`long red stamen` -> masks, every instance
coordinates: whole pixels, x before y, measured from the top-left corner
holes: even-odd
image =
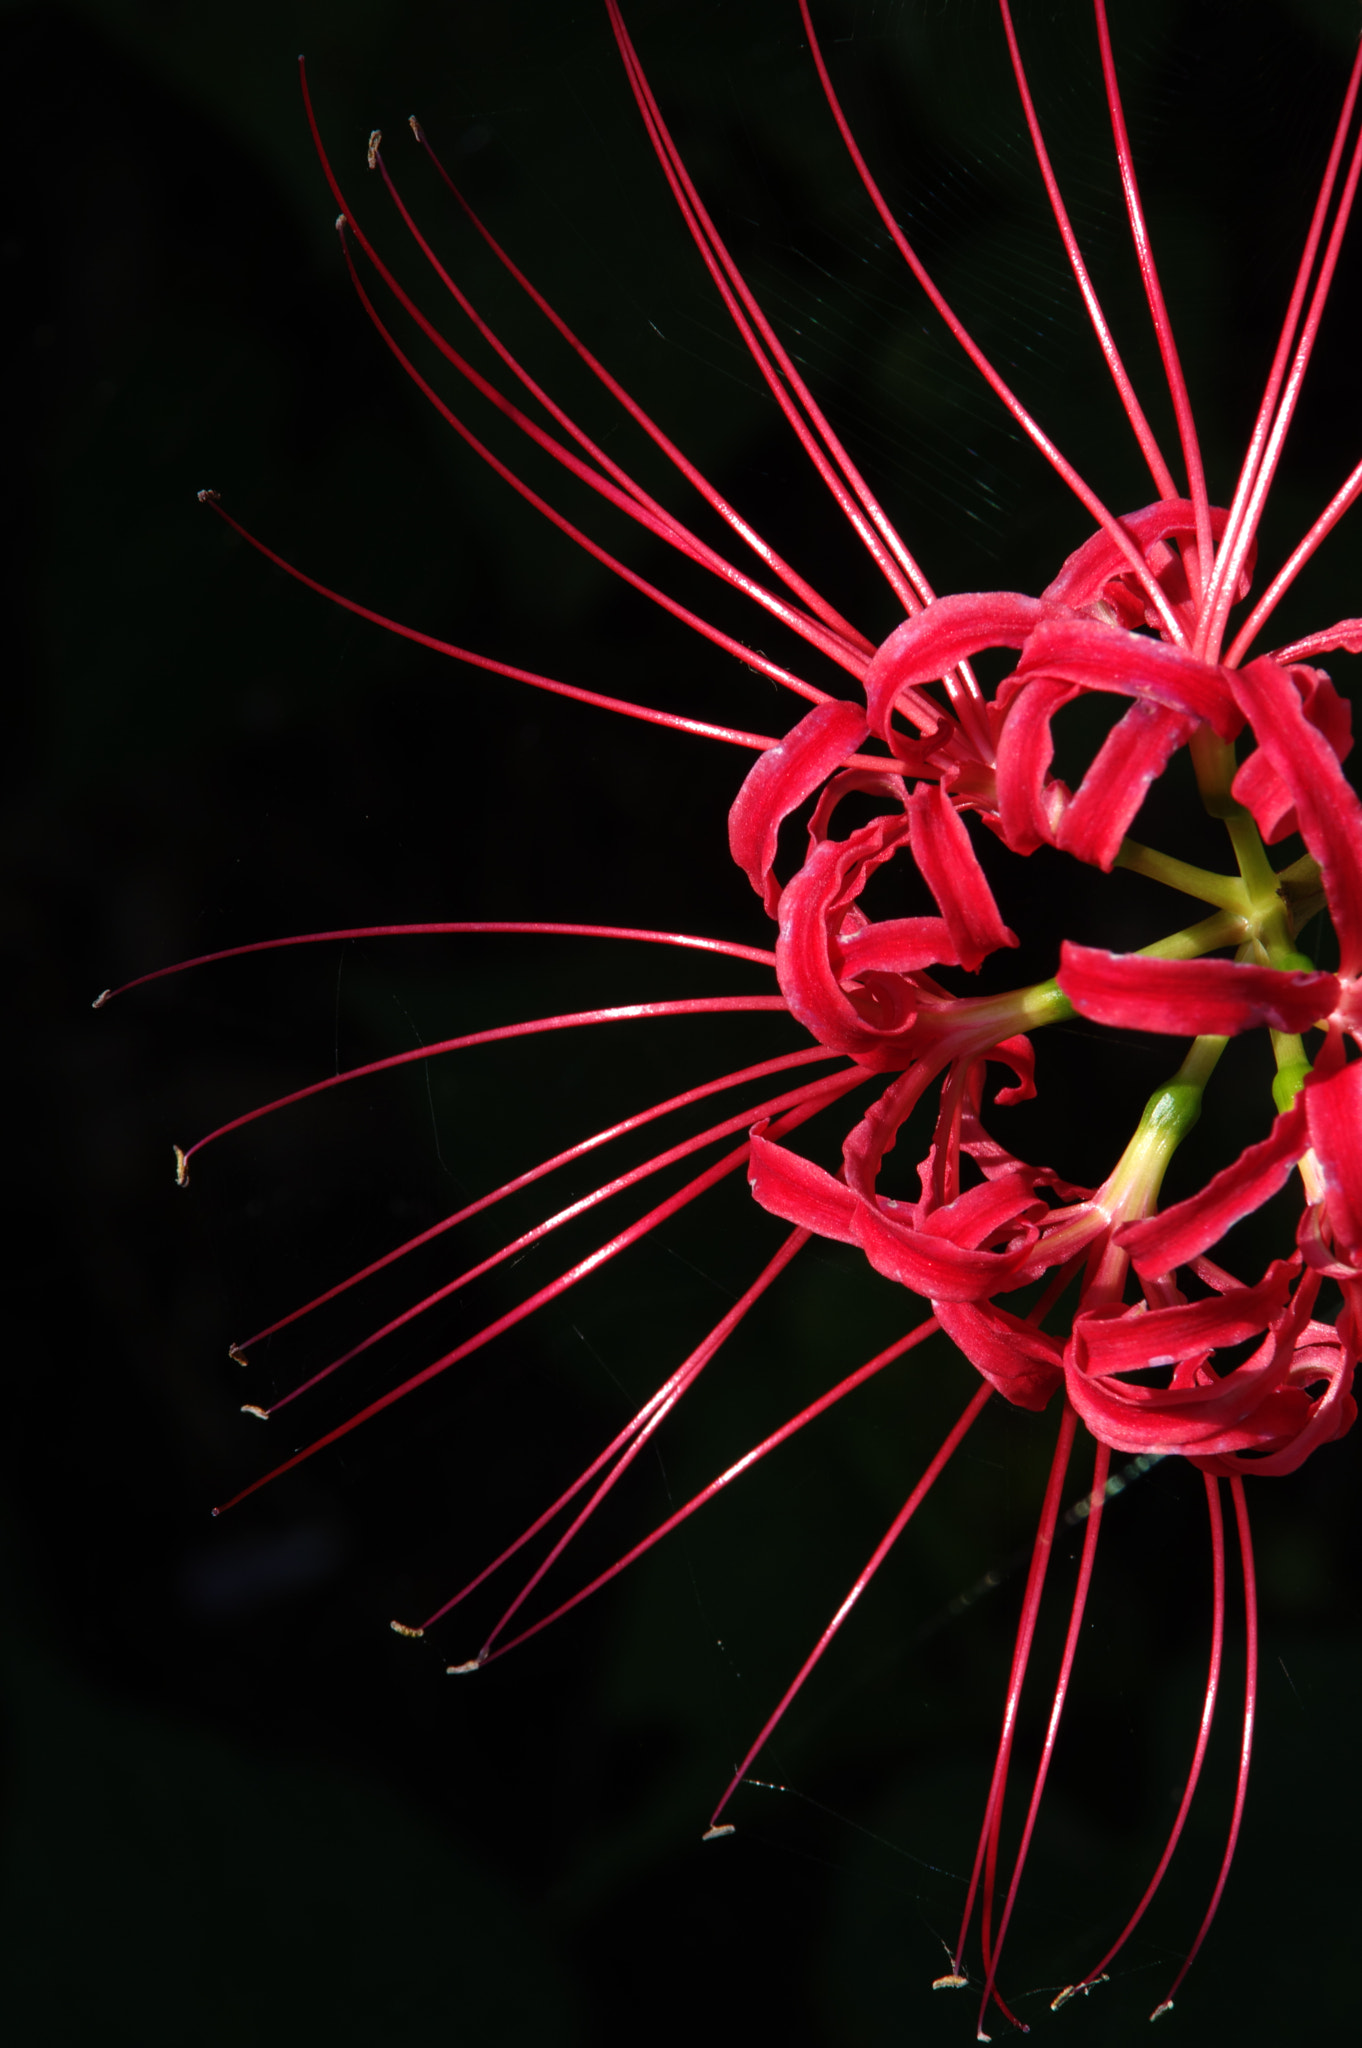
[[[411,119],[413,131],[441,179],[487,247],[594,376],[725,523],[815,615],[857,644],[862,636],[772,548],[706,478],[586,346],[503,249],[450,176],[418,121]],[[636,491],[637,487],[620,470],[616,480]],[[570,421],[564,421],[569,431],[577,432]]]
[[[231,1348],[231,1354],[243,1364],[254,1347],[466,1221],[623,1135],[628,1135],[669,1114],[757,1079],[836,1057],[820,1046],[737,1070],[691,1088],[588,1136],[433,1224]]]
[[[1068,259],[1123,409],[1134,432],[1160,497],[1169,500],[1178,497],[1177,487],[1134,389],[1105,317],[1082,254],[1050,160],[1025,71],[1008,0],[999,0],[1012,66],[1035,155]]]
[[[741,996],[682,999],[563,1014],[513,1025],[500,1026],[418,1046],[327,1077],[246,1112],[211,1131],[188,1148],[176,1148],[179,1184],[187,1185],[189,1161],[207,1145],[270,1114],[352,1081],[457,1050],[548,1032],[610,1022],[693,1015],[788,1010],[783,996]]]
[[[1217,1912],[1236,1848],[1245,1804],[1251,1758],[1256,1707],[1258,1644],[1256,1585],[1249,1519],[1242,1479],[1235,1475],[1230,1482],[1241,1552],[1244,1585],[1246,1636],[1245,1693],[1235,1800],[1226,1848],[1212,1898],[1198,1934],[1166,1997],[1150,2016],[1154,2020],[1172,2008],[1175,1995],[1198,1952]]]
[[[1313,293],[1282,394],[1261,457],[1244,494],[1239,522],[1232,539],[1227,535],[1222,545],[1215,604],[1208,607],[1199,638],[1211,660],[1215,658],[1242,567],[1259,525],[1318,334],[1362,170],[1362,134],[1359,130]],[[1360,47],[1350,84],[1350,90],[1335,138],[1335,146],[1341,146],[1362,70],[1362,51]]]
[[[1116,518],[1071,465],[985,355],[937,287],[889,207],[854,136],[833,84],[814,28],[808,0],[798,2],[827,103],[865,191],[899,251],[946,326],[1010,414],[1052,468],[1118,546],[1162,620],[1168,636],[1179,645],[1187,638],[1167,599],[1136,545]]]
[[[375,330],[411,380],[441,417],[498,476],[586,553],[671,615],[745,664],[812,702],[825,702],[828,695],[716,627],[632,569],[555,508],[504,464],[440,397],[407,356],[381,318],[357,273],[344,230],[348,217],[341,216],[341,246],[354,288]],[[831,643],[820,627],[817,644],[858,677],[865,670],[865,657],[850,655],[841,643]],[[812,626],[799,629],[807,639],[816,638]],[[613,487],[601,483],[597,487],[608,496]],[[510,408],[496,393],[497,402],[504,411]],[[661,530],[661,538],[669,538],[673,529]],[[572,467],[576,458],[565,458]],[[759,587],[752,584],[749,595]]]
[[[816,1101],[823,1089],[839,1096],[846,1091],[844,1075],[826,1082],[805,1085],[746,1108],[659,1153],[581,1197],[407,1307],[265,1409],[252,1408],[251,1412],[271,1416],[388,1336],[491,1271],[609,1199],[705,1148],[797,1103]],[[238,1356],[245,1347],[234,1347]]]
[[[545,691],[666,728],[763,752],[778,743],[775,738],[720,726],[644,706],[573,685],[566,684],[458,646],[408,626],[333,589],[302,571],[258,538],[220,505],[215,491],[199,491],[200,501],[205,503],[248,544],[292,578],[334,604],[402,638],[471,666]],[[787,683],[802,695],[822,699],[825,695],[789,676]],[[752,667],[763,667],[762,662],[742,651],[742,658]]]
[[[751,357],[815,469],[909,614],[933,598],[931,586],[860,474],[749,289],[692,182],[662,116],[615,0],[607,0],[607,9],[634,95],[664,174],[698,250]]]
[[[342,928],[248,943],[193,957],[149,972],[102,992],[91,1006],[97,1009],[136,987],[201,966],[263,952],[306,945],[399,936],[434,936],[500,934],[616,938],[711,952],[774,967],[776,955],[770,950],[688,934],[663,933],[646,929],[528,920],[464,920]]]
[[[1208,495],[1194,417],[1144,217],[1118,83],[1104,0],[1093,0],[1105,88],[1127,213],[1141,276],[1177,424],[1196,523],[1199,562],[1192,580],[1194,589],[1209,576],[1215,560]]]
[[[1011,2023],[1019,2025],[992,1983],[997,1963],[992,1949],[991,1928],[998,1848],[1005,1793],[1019,1707],[1062,1499],[1064,1481],[1077,1428],[1077,1414],[1065,1403],[1025,1589],[994,1769],[950,1976],[937,1981],[939,1988],[957,1988],[966,1982],[962,1969],[965,1944],[982,1875],[982,1948],[993,1999]]]
[[[935,1317],[930,1318],[846,1377],[746,1453],[583,1588],[495,1653],[502,1656],[576,1607],[629,1566],[746,1471],[804,1427],[921,1342],[939,1327]],[[451,1610],[545,1526],[603,1466],[627,1438],[671,1392],[671,1378],[618,1437],[549,1509],[490,1565],[433,1614],[422,1627],[427,1629]]]
[[[1112,1453],[1106,1444],[1097,1443],[1080,1566],[1060,1668],[1042,1752],[998,1930],[980,2007],[978,2033],[982,2037],[983,2021],[995,1989],[996,1976],[1053,1755],[1077,1649],[1094,1566]]]
[[[384,1394],[238,1492],[213,1512],[219,1515],[340,1439],[520,1322],[549,1301],[554,1300],[654,1230],[747,1162],[751,1144],[743,1143],[639,1219],[459,1345]],[[773,1135],[782,1135],[800,1126],[835,1097],[827,1096],[815,1103],[788,1111],[772,1129]],[[846,1086],[854,1086],[860,1076],[853,1076]]]
[[[1218,1695],[1223,1656],[1225,1601],[1225,1559],[1223,1521],[1217,1479],[1204,1475],[1211,1534],[1213,1585],[1212,1637],[1207,1678],[1193,1759],[1174,1823],[1150,1883],[1116,1941],[1082,1980],[1066,1988],[1051,2003],[1056,2010],[1079,1992],[1086,1992],[1099,1982],[1144,1915],[1159,1888],[1180,1839],[1196,1791],[1210,1737]]]
[[[710,1817],[705,1839],[732,1832],[731,1826],[719,1827],[719,1819],[750,1767],[910,1521],[988,1401],[993,1390],[987,1382],[978,1389],[905,1502],[766,1722],[743,1758]]]
[[[804,1228],[793,1230],[753,1283],[693,1351],[678,1372],[675,1391],[655,1408],[598,1486],[497,1621],[481,1647],[476,1662],[481,1666],[495,1654],[496,1641],[560,1556],[602,1502],[734,1330],[808,1241],[811,1233]]]
[[[371,146],[371,160],[415,242],[461,311],[516,378],[557,423],[591,458],[601,475],[582,464],[511,405],[450,346],[381,263],[351,217],[356,236],[394,295],[449,362],[529,437],[582,480],[654,534],[741,590],[836,659],[852,649],[868,658],[874,651],[869,641],[823,602],[813,616],[780,598],[739,571],[647,492],[574,421],[528,372],[485,321],[436,256],[399,193],[377,144]]]

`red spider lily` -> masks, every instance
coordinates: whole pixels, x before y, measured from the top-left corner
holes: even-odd
[[[1185,1456],[1205,1474],[1215,1591],[1211,1657],[1196,1745],[1174,1826],[1145,1894],[1109,1954],[1055,2003],[1095,1983],[1145,1912],[1181,1836],[1205,1756],[1222,1673],[1226,1566],[1220,1480],[1229,1480],[1244,1571],[1247,1650],[1238,1789],[1225,1854],[1207,1914],[1160,2012],[1167,2009],[1218,1908],[1242,1818],[1256,1698],[1256,1609],[1244,1476],[1287,1472],[1352,1425],[1362,1254],[1362,1103],[1347,1040],[1362,1037],[1362,811],[1339,767],[1351,744],[1347,708],[1310,657],[1362,646],[1362,622],[1352,619],[1245,662],[1285,591],[1362,489],[1358,464],[1225,646],[1232,609],[1249,596],[1264,508],[1317,338],[1362,165],[1354,121],[1362,58],[1353,65],[1266,386],[1228,506],[1211,504],[1185,382],[1144,221],[1103,1],[1094,8],[1106,97],[1137,260],[1177,427],[1185,491],[1160,450],[1098,303],[1052,169],[1006,0],[998,7],[1038,168],[1101,352],[1158,496],[1140,511],[1115,514],[1067,461],[944,300],[885,200],[843,114],[808,5],[799,9],[828,106],[869,200],[916,281],[1008,414],[1084,507],[1096,529],[1037,597],[1008,591],[936,596],[741,275],[674,144],[616,3],[605,0],[629,83],[672,195],[754,366],[906,617],[877,648],[714,489],[565,325],[472,213],[416,127],[417,138],[476,232],[591,372],[761,566],[753,572],[700,537],[567,416],[494,334],[431,247],[372,138],[369,161],[437,279],[549,426],[473,368],[400,282],[348,207],[307,106],[358,298],[385,344],[442,417],[501,477],[590,553],[689,626],[812,706],[782,738],[701,722],[547,678],[434,639],[326,589],[248,533],[205,492],[221,518],[292,576],[364,618],[486,671],[757,753],[731,812],[731,851],[779,927],[773,953],[681,933],[539,923],[461,923],[313,934],[264,946],[408,932],[568,933],[717,951],[775,971],[778,992],[645,1003],[538,1018],[421,1047],[315,1083],[233,1120],[177,1154],[178,1168],[226,1132],[343,1082],[488,1040],[648,1017],[782,1011],[815,1043],[710,1079],[556,1153],[273,1322],[235,1356],[558,1167],[703,1099],[789,1079],[572,1202],[380,1327],[273,1405],[279,1408],[464,1285],[617,1194],[721,1145],[719,1158],[525,1299],[255,1481],[238,1500],[468,1357],[739,1170],[792,1232],[740,1299],[587,1468],[509,1548],[409,1634],[428,1629],[562,1515],[567,1523],[464,1670],[476,1670],[581,1602],[747,1469],[940,1327],[983,1378],[713,1810],[711,1835],[747,1768],[994,1391],[1032,1411],[1060,1396],[1061,1422],[1027,1582],[996,1760],[948,1986],[967,1986],[963,1954],[976,1903],[982,1916],[982,2006],[1014,2019],[995,1981],[1070,1681],[1095,1560],[1111,1452]],[[873,1267],[929,1304],[928,1318],[795,1415],[571,1598],[508,1638],[509,1623],[745,1316],[814,1235],[859,1246]],[[983,1123],[989,1066],[1011,1074],[993,1108],[1036,1095],[1031,1032],[1079,1013],[1098,1024],[1192,1037],[1193,1043],[1096,1190],[1011,1155]],[[543,453],[651,536],[740,593],[853,680],[855,700],[835,696],[735,639],[605,550],[490,452],[409,358],[366,284],[361,259],[429,344]],[[1128,955],[1065,942],[1053,980],[974,995],[955,985],[1016,947],[979,854],[979,831],[1021,860],[1048,846],[1105,873],[1121,864],[1208,904],[1211,914]],[[1078,1423],[1097,1441],[1084,1548],[1044,1745],[1006,1889],[1000,1889],[1002,1825],[1015,1728]],[[1157,1212],[1166,1166],[1194,1123],[1227,1038],[1259,1026],[1270,1032],[1277,1113],[1268,1131],[1195,1196]],[[1128,837],[1151,786],[1185,747],[1206,809],[1226,824],[1235,873],[1198,869]],[[1207,1255],[1298,1169],[1307,1196],[1294,1250],[1245,1283]],[[1082,697],[1129,700],[1073,789],[1052,773],[1055,719]],[[855,1089],[878,1090],[845,1135],[834,1172],[788,1142]],[[886,1161],[936,1089],[917,1200],[885,1191]],[[872,917],[898,860],[927,886],[936,914]],[[1298,949],[1298,933],[1323,910],[1338,934],[1338,972],[1319,971]],[[1010,673],[987,695],[972,664],[998,647],[1016,654]],[[803,813],[808,847],[782,881],[782,827]],[[1306,855],[1275,872],[1265,851],[1296,830]],[[1333,1324],[1314,1315],[1326,1281],[1344,1302]],[[834,837],[840,806],[854,797],[864,821]]]

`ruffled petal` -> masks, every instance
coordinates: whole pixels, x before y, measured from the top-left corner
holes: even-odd
[[[1030,1411],[1042,1410],[1062,1382],[1062,1348],[1057,1340],[993,1303],[932,1302],[939,1323],[971,1364],[1012,1404]]]
[[[1018,939],[1002,919],[962,818],[937,784],[923,782],[909,796],[906,807],[910,821],[912,854],[951,931],[954,958],[964,967],[975,972],[989,954],[1002,947],[1017,947]]]
[[[1271,753],[1260,745],[1241,763],[1232,786],[1232,795],[1252,813],[1267,844],[1275,844],[1300,828],[1292,792],[1274,765]],[[1323,734],[1339,763],[1344,761],[1352,750],[1351,707],[1341,698],[1325,672],[1297,664],[1286,671],[1299,696],[1307,721]]]
[[[777,745],[761,754],[747,775],[729,814],[730,847],[735,861],[743,869],[772,917],[776,916],[781,891],[773,873],[780,825],[865,739],[868,729],[862,710],[847,702],[828,702],[815,706]]]
[[[1245,1149],[1233,1164],[1219,1173],[1195,1195],[1153,1217],[1121,1226],[1115,1241],[1129,1253],[1140,1275],[1156,1277],[1190,1263],[1223,1237],[1233,1225],[1265,1202],[1283,1186],[1309,1144],[1303,1101],[1298,1099],[1291,1109],[1277,1117],[1267,1138]]]
[[[1231,1035],[1262,1025],[1287,1033],[1301,1033],[1332,1012],[1339,1000],[1338,977],[1323,972],[1283,970],[1219,960],[1164,960],[1085,947],[1066,941],[1062,947],[1058,984],[1080,1014],[1098,1023],[1182,1035]]]
[[[983,649],[998,646],[1019,648],[1044,611],[1041,601],[1015,592],[946,595],[902,623],[877,651],[864,677],[870,729],[892,744],[891,717],[901,692],[934,681]],[[932,705],[929,713],[939,721],[940,708]]]
[[[1344,777],[1334,748],[1325,734],[1309,721],[1299,693],[1284,670],[1264,657],[1246,666],[1232,680],[1236,699],[1252,723],[1260,748],[1290,793],[1302,838],[1320,867],[1331,916],[1340,944],[1340,973],[1352,979],[1362,972],[1362,805]]]
[[[1020,681],[1041,675],[1081,687],[1142,698],[1212,725],[1223,739],[1233,739],[1244,722],[1230,689],[1231,672],[1198,660],[1178,648],[1148,636],[1103,625],[1097,621],[1050,613],[1029,634],[1015,673]]]

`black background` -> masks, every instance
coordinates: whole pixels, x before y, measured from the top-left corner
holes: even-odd
[[[463,230],[405,134],[413,107],[499,236],[688,452],[876,639],[896,622],[760,393],[670,207],[594,4],[89,4],[0,14],[7,96],[7,623],[19,657],[5,745],[9,1083],[2,2005],[18,2043],[677,2039],[765,2030],[810,2043],[971,2039],[973,2005],[928,1991],[954,1936],[990,1766],[1024,1561],[1054,1421],[990,1413],[759,1765],[730,1843],[698,1845],[713,1798],[971,1389],[948,1349],[923,1351],[780,1455],[580,1613],[472,1683],[442,1676],[501,1611],[489,1592],[424,1645],[391,1636],[499,1550],[605,1442],[748,1282],[779,1235],[734,1186],[523,1328],[217,1523],[208,1508],[265,1468],[266,1434],[236,1407],[280,1393],[364,1329],[348,1309],[233,1366],[225,1344],[557,1145],[691,1081],[797,1042],[773,1020],[643,1025],[511,1046],[339,1092],[221,1143],[177,1192],[169,1146],[324,1072],[460,1030],[596,1003],[763,986],[758,969],[555,940],[389,940],[226,964],[88,1010],[105,983],[251,937],[388,921],[489,916],[638,922],[766,943],[768,929],[723,841],[743,756],[528,693],[387,637],[289,584],[195,504],[204,484],[300,567],[395,618],[549,675],[761,730],[790,722],[768,684],[702,645],[552,533],[429,414],[370,331],[347,285],[295,87],[301,47],[343,183],[407,278],[421,275],[361,153],[378,122],[405,193],[534,370],[660,490],[665,476]],[[628,14],[688,158],[748,270],[939,589],[1040,588],[1087,526],[936,329],[850,180],[786,0],[651,5]],[[1077,2043],[1133,2040],[1174,1974],[1213,1883],[1232,1785],[1238,1625],[1205,1789],[1166,1888],[1105,1989],[1052,2020],[1047,1999],[1112,1939],[1159,1853],[1190,1751],[1205,1657],[1209,1578],[1201,1481],[1169,1463],[1114,1500],[1070,1713],[1003,1974],[1021,2016]],[[1351,5],[1116,5],[1112,16],[1155,235],[1218,498],[1226,498],[1348,64]],[[1264,1622],[1260,1739],[1243,1842],[1218,1924],[1167,2027],[1249,2041],[1344,2017],[1355,1919],[1356,1451],[1350,1442],[1253,1491]],[[1120,510],[1150,497],[1046,225],[987,4],[820,9],[857,131],[939,277],[1064,448]],[[906,1327],[902,1296],[831,1246],[799,1264],[616,1495],[566,1592],[798,1406]],[[1073,213],[1142,391],[1156,392],[1082,6],[1021,7],[1017,15]],[[998,1135],[1096,1180],[1169,1060],[1168,1048],[1073,1030],[1041,1050],[1042,1099]],[[1357,457],[1358,263],[1349,254],[1264,539],[1277,563]],[[268,1425],[277,1457],[476,1327],[598,1241],[584,1226]],[[1133,945],[1180,921],[1127,876],[1104,885],[1039,858],[996,881],[1043,974],[1058,932]],[[556,483],[556,499],[640,569],[785,660],[779,636]],[[1246,1048],[1218,1079],[1185,1186],[1264,1127],[1265,1080]],[[1280,613],[1280,638],[1356,611],[1356,533],[1344,527]],[[1031,1758],[1064,1615],[1055,1601],[1018,1757]],[[1194,852],[1198,828],[1171,809],[1147,834]],[[1277,1220],[1241,1248],[1248,1263],[1285,1243]]]

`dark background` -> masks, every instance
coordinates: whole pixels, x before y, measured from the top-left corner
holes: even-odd
[[[552,533],[430,415],[370,331],[345,279],[295,86],[302,48],[342,181],[406,278],[421,275],[361,153],[370,126],[451,263],[551,387],[682,510],[685,498],[470,239],[405,134],[413,108],[498,235],[689,453],[876,639],[896,621],[765,402],[673,214],[596,5],[91,2],[0,12],[7,113],[7,621],[19,679],[6,720],[6,951],[12,970],[5,1356],[3,2013],[16,2043],[572,2041],[770,2033],[815,2044],[971,2039],[974,2006],[928,1993],[955,1932],[992,1756],[1020,1585],[1054,1421],[990,1412],[735,1802],[736,1839],[701,1849],[703,1822],[738,1758],[971,1389],[947,1348],[919,1353],[761,1469],[592,1604],[470,1685],[443,1677],[501,1611],[490,1590],[419,1646],[391,1636],[493,1556],[607,1440],[749,1281],[779,1235],[734,1186],[529,1324],[217,1523],[208,1508],[597,1242],[568,1233],[262,1429],[236,1408],[281,1393],[408,1297],[403,1285],[231,1365],[225,1345],[504,1176],[645,1101],[797,1041],[773,1019],[621,1027],[484,1052],[337,1093],[221,1143],[177,1192],[169,1146],[330,1070],[454,1032],[593,1003],[762,986],[758,970],[624,948],[502,938],[325,946],[207,969],[89,1011],[105,983],[251,937],[399,920],[494,916],[647,923],[766,943],[768,929],[723,843],[743,756],[525,692],[389,638],[288,583],[195,504],[203,485],[300,567],[391,616],[548,675],[764,730],[791,720],[766,683],[706,648]],[[1040,588],[1087,526],[939,334],[850,180],[786,0],[638,1],[628,15],[683,146],[741,260],[939,588]],[[1051,2020],[1046,2003],[1114,1937],[1159,1853],[1190,1753],[1205,1657],[1209,1577],[1200,1479],[1168,1463],[1112,1503],[1073,1698],[1004,1973],[1019,2014],[1076,2043],[1137,2039],[1199,1921],[1219,1857],[1232,1782],[1239,1623],[1204,1791],[1165,1889],[1104,1990]],[[1226,498],[1348,63],[1353,7],[1196,4],[1113,8],[1136,148],[1217,498]],[[1352,2005],[1359,1644],[1354,1443],[1253,1490],[1264,1623],[1259,1744],[1244,1838],[1219,1922],[1169,2021],[1189,2042],[1335,2024]],[[857,131],[939,277],[1058,440],[1118,509],[1152,496],[1097,366],[1029,165],[988,5],[820,8]],[[831,1246],[801,1260],[613,1499],[564,1593],[801,1404],[906,1327],[903,1297]],[[1074,216],[1142,391],[1156,393],[1082,6],[1020,6],[1017,16]],[[1101,1176],[1169,1049],[1075,1030],[1042,1047],[1042,1100],[997,1133],[1084,1180]],[[1276,565],[1358,454],[1358,269],[1349,257],[1262,546]],[[1045,974],[1058,930],[1133,945],[1178,921],[1128,877],[1097,887],[1040,858],[996,881]],[[785,660],[781,637],[556,482],[555,498],[638,567]],[[1266,1122],[1265,1080],[1246,1051],[1225,1073],[1186,1165],[1188,1187]],[[1279,614],[1281,639],[1357,610],[1357,534],[1345,526]],[[1063,1560],[1018,1758],[1030,1760],[1063,1625]],[[531,1199],[466,1234],[474,1256],[547,1211]],[[1147,835],[1194,852],[1197,828],[1172,813]],[[1245,1267],[1286,1241],[1278,1218],[1241,1247]]]

